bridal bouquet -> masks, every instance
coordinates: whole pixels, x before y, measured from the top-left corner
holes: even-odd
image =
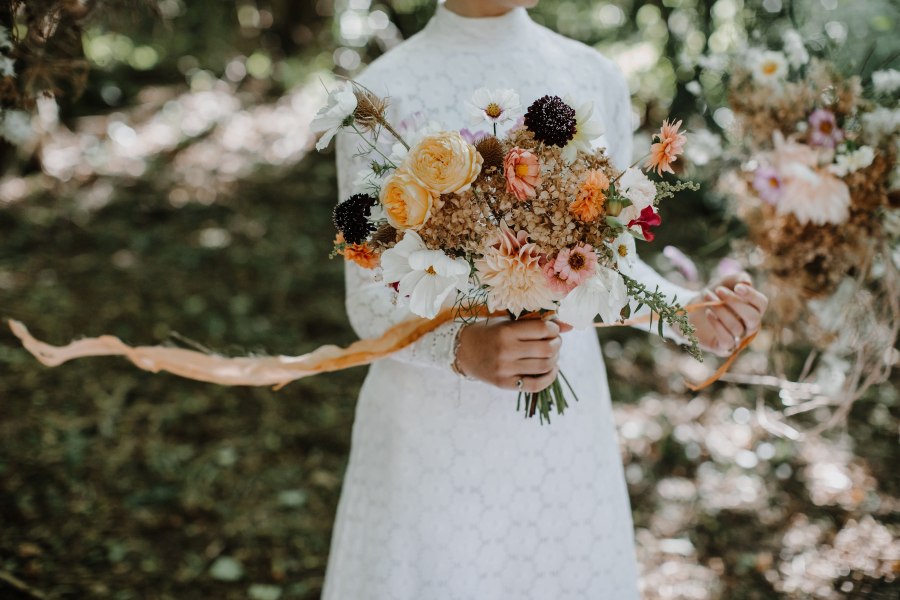
[[[891,237],[888,214],[897,210],[900,175],[895,164],[900,143],[900,72],[893,70],[875,72],[865,86],[859,76],[842,76],[830,62],[810,56],[797,32],[787,32],[781,51],[751,47],[728,68],[732,75],[727,95],[737,123],[732,138],[741,141],[742,166],[723,180],[723,187],[736,196],[738,214],[747,225],[751,239],[762,252],[762,266],[780,285],[805,299],[832,294],[848,274],[859,273],[861,267],[872,262],[873,251]]]
[[[900,317],[900,173],[896,160],[900,147],[900,71],[879,69],[866,76],[843,74],[826,56],[812,56],[798,32],[787,30],[776,48],[750,47],[726,64],[704,66],[718,77],[728,72],[727,101],[736,119],[728,135],[737,166],[724,174],[719,187],[733,199],[737,215],[746,225],[749,239],[748,256],[767,281],[773,310],[768,313],[777,322],[775,346],[810,351],[794,388],[810,390],[787,397],[785,417],[828,404],[839,406],[825,426],[837,424],[866,389],[888,378],[895,360]],[[790,364],[790,360],[775,359],[775,366]]]
[[[352,82],[330,92],[328,105],[320,111],[312,127],[325,132],[318,146],[324,148],[336,132],[345,127],[358,134],[368,165],[358,176],[356,193],[336,206],[333,218],[338,231],[334,252],[377,274],[416,315],[430,320],[448,308],[461,320],[500,313],[514,319],[554,314],[577,328],[591,327],[598,316],[604,324],[617,323],[645,305],[658,316],[657,327],[675,326],[690,339],[693,356],[700,358],[698,344],[683,307],[628,276],[628,267],[636,259],[635,240],[652,240],[661,220],[656,207],[663,200],[695,184],[654,181],[633,165],[622,172],[613,167],[606,152],[590,145],[603,131],[592,119],[592,105],[575,106],[570,100],[548,95],[534,101],[507,134],[498,135],[498,126],[518,118],[519,98],[513,90],[476,90],[471,102],[473,121],[488,125],[493,132],[480,135],[445,129],[437,124],[423,124],[403,137],[385,116],[387,101]],[[645,168],[661,175],[682,152],[686,139],[678,123],[665,122],[655,139]],[[549,418],[552,405],[562,415],[567,403],[559,379],[544,392],[524,395],[526,416]]]

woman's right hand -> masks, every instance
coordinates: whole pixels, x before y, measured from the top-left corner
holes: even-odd
[[[456,364],[463,374],[504,389],[520,390],[516,383],[522,379],[521,391],[538,392],[552,384],[558,373],[558,359],[562,342],[560,334],[571,329],[569,325],[538,319],[522,319],[513,321],[501,320],[482,322],[466,325],[460,335]]]

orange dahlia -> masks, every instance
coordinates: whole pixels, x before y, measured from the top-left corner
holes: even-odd
[[[346,244],[341,252],[346,260],[351,261],[363,268],[368,269],[375,269],[379,264],[379,257],[371,247],[365,243],[357,244]]]
[[[583,222],[592,222],[603,213],[606,197],[605,193],[608,189],[610,183],[608,178],[601,170],[590,170],[581,185],[576,198],[569,206],[569,211],[579,220]]]
[[[650,155],[645,167],[649,171],[656,169],[658,176],[664,172],[675,173],[670,166],[683,151],[686,140],[685,134],[678,131],[683,121],[678,121],[671,124],[665,119],[659,133],[655,136],[658,140],[650,147]]]

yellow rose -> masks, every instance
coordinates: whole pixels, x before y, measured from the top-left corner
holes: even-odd
[[[481,172],[483,159],[474,146],[466,142],[458,132],[445,131],[432,134],[425,137],[409,152],[405,164],[410,173],[425,187],[437,194],[457,193],[468,189]]]
[[[391,226],[399,230],[410,229],[417,229],[423,225],[429,217],[436,195],[421,185],[417,179],[404,169],[400,167],[383,184],[380,195],[380,200],[385,210],[387,219]]]

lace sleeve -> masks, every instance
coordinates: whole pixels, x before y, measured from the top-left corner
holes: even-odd
[[[623,73],[616,67],[614,76],[610,78],[612,84],[610,88],[612,94],[609,119],[610,142],[610,154],[614,165],[621,170],[627,167],[633,162],[633,131],[629,88]],[[635,250],[636,261],[626,274],[645,285],[651,290],[659,289],[671,301],[676,298],[683,305],[698,293],[686,288],[682,287],[668,280],[641,259]],[[664,337],[679,342],[684,341],[684,337],[678,332],[667,326],[663,330]],[[645,315],[650,311],[646,306],[632,316]],[[654,326],[653,331],[658,331]]]
[[[366,270],[350,262],[345,262],[346,308],[351,325],[359,338],[374,338],[379,336],[391,326],[415,316],[396,302],[396,293],[380,280],[380,270]],[[452,322],[443,325],[411,345],[393,354],[392,359],[449,370],[453,359],[453,346],[456,335],[462,323]],[[357,145],[358,140],[354,135],[342,133],[336,137],[336,154],[339,200],[345,199],[355,192],[353,182],[358,173],[366,167],[366,158],[359,156]]]

